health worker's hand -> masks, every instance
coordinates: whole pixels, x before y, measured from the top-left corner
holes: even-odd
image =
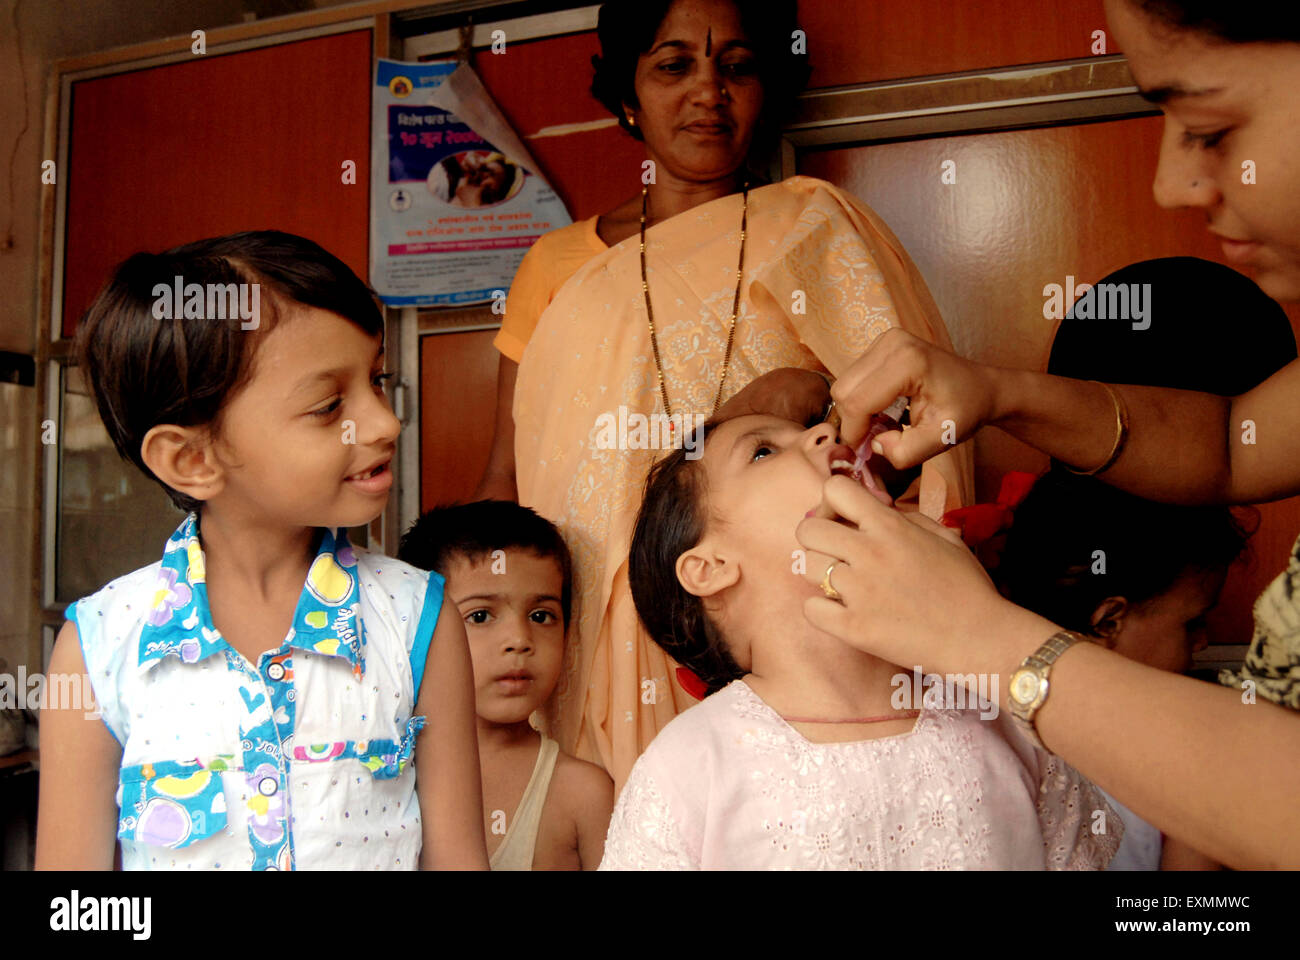
[[[873,442],[873,451],[884,456],[898,469],[908,469],[964,440],[996,415],[997,370],[961,358],[896,327],[879,336],[861,357],[834,383],[831,393],[841,417],[840,434],[846,443],[855,447],[866,435],[873,415],[885,409],[899,396],[909,397],[910,425],[905,430],[882,433]]]
[[[814,515],[800,522],[795,534],[807,552],[805,580],[820,586],[830,563],[835,562],[830,584],[842,597],[837,602],[821,592],[805,601],[804,612],[809,622],[854,647],[896,664],[920,664],[930,670],[959,671],[967,658],[962,649],[1000,617],[1017,609],[997,593],[992,581],[956,531],[941,526],[920,513],[904,513],[887,506],[846,476],[831,476],[824,484],[822,501]]]

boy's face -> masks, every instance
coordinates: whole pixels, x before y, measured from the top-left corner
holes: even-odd
[[[476,711],[480,718],[491,723],[510,724],[522,722],[548,699],[558,681],[563,659],[565,636],[562,607],[563,578],[559,563],[552,557],[541,557],[529,551],[509,549],[475,562],[460,556],[450,563],[446,580],[447,592],[464,620],[471,653],[476,689]]]
[[[282,320],[256,344],[250,379],[223,408],[212,450],[222,469],[222,485],[218,495],[249,518],[269,526],[350,527],[368,523],[382,511],[392,484],[391,466],[400,425],[393,414],[382,385],[383,361],[380,341],[338,315],[322,309],[295,304],[285,306]]]

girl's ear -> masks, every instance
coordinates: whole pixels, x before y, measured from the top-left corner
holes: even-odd
[[[224,485],[224,471],[213,454],[208,429],[202,426],[189,427],[170,424],[155,425],[146,433],[141,446],[141,458],[150,471],[169,487],[196,500],[207,501],[220,492]]]
[[[675,566],[678,581],[687,592],[698,597],[710,597],[738,582],[740,573],[738,564],[715,553],[705,541],[680,555]]]
[[[1122,597],[1106,597],[1095,609],[1090,619],[1093,635],[1099,638],[1104,646],[1113,649],[1123,629],[1125,616],[1131,608],[1126,599]]]

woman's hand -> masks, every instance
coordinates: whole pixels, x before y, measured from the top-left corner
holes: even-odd
[[[918,512],[905,514],[884,505],[858,484],[843,476],[831,476],[823,486],[823,499],[815,515],[800,522],[795,534],[807,552],[805,580],[820,585],[830,563],[836,563],[830,580],[842,599],[836,602],[820,594],[805,600],[804,613],[810,623],[855,647],[897,664],[921,664],[931,670],[965,672],[974,658],[971,642],[1003,618],[1021,612],[998,594],[990,579],[956,531],[941,526]]]
[[[780,368],[759,376],[721,406],[715,415],[715,419],[730,419],[744,415],[766,414],[810,425],[820,422],[830,398],[826,380],[821,374],[800,368]]]
[[[854,447],[866,436],[871,416],[887,408],[899,395],[910,398],[910,427],[902,432],[893,431],[882,434],[873,443],[873,451],[884,455],[897,469],[908,469],[943,451],[948,446],[963,441],[995,416],[997,379],[993,370],[956,356],[901,329],[894,328],[882,334],[833,386],[831,392],[841,417],[840,433],[846,443]]]

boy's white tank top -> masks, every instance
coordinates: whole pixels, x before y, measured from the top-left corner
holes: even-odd
[[[558,742],[543,736],[534,769],[502,843],[490,858],[490,869],[494,871],[526,871],[532,869],[536,841],[542,813],[559,752]]]

